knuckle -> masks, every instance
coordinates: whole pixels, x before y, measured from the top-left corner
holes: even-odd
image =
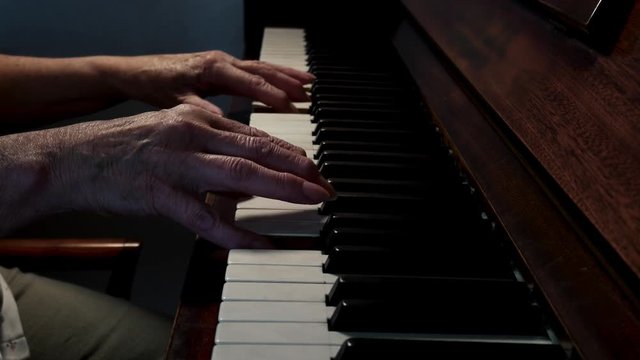
[[[267,87],[268,83],[267,82],[262,76],[256,75],[252,75],[249,80],[250,82],[251,87],[256,88],[263,88]]]
[[[263,160],[267,159],[274,154],[275,150],[273,144],[267,139],[260,137],[250,137],[247,142],[251,152],[256,159]]]
[[[206,53],[206,57],[209,63],[215,64],[216,63],[224,62],[229,56],[228,54],[222,51],[218,50],[214,50]]]
[[[232,66],[229,63],[222,61],[222,59],[218,57],[214,57],[209,61],[210,65],[208,67],[208,75],[213,79],[217,78],[225,73],[229,71]]]
[[[203,206],[194,206],[187,210],[185,213],[192,222],[192,226],[196,229],[204,231],[208,231],[215,227],[219,222],[218,216],[215,213],[207,211]]]
[[[198,108],[194,105],[185,103],[182,103],[172,108],[173,111],[179,114],[192,112],[193,111]]]
[[[271,69],[266,62],[258,60],[244,60],[246,61],[242,61],[242,63],[243,67],[252,69],[256,70],[265,71]]]
[[[170,113],[162,118],[163,129],[169,134],[175,133],[183,135],[191,133],[196,130],[197,126],[195,119],[197,119],[189,112],[194,110],[191,105],[179,105],[185,108]]]
[[[228,172],[230,179],[233,183],[243,183],[247,181],[250,177],[254,175],[255,170],[252,162],[242,158],[232,157],[227,159],[227,166]]]
[[[255,137],[261,137],[270,138],[270,136],[264,131],[254,127],[250,126],[248,128],[249,135]]]

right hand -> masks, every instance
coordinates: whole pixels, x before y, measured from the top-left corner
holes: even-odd
[[[21,200],[23,204],[4,200],[0,213],[11,213],[15,224],[24,223],[44,214],[73,209],[133,215],[161,215],[173,219],[205,238],[226,248],[269,246],[264,238],[226,222],[203,202],[203,195],[208,192],[238,193],[272,198],[299,203],[317,203],[329,199],[334,193],[331,187],[320,175],[315,164],[305,155],[303,150],[254,128],[222,117],[194,106],[181,105],[170,109],[107,121],[90,122],[59,128],[0,137],[0,149],[5,153],[0,166],[11,165],[20,170],[11,177],[15,183],[10,197]]]

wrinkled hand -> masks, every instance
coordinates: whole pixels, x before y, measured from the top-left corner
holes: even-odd
[[[291,102],[310,100],[302,86],[314,80],[313,74],[286,67],[259,61],[242,61],[220,50],[188,54],[157,55],[121,58],[122,65],[113,65],[118,68],[114,73],[122,76],[115,76],[117,87],[130,98],[140,100],[162,108],[172,107],[178,104],[192,104],[222,115],[222,111],[203,97],[224,94],[248,97],[262,102],[272,107],[279,112],[296,112]]]
[[[11,135],[0,138],[0,149],[6,164],[23,164],[13,167],[14,187],[13,196],[33,212],[26,217],[73,209],[137,215],[157,214],[171,218],[200,235],[224,247],[260,247],[266,244],[262,237],[225,222],[204,203],[203,196],[206,192],[228,192],[254,195],[301,203],[316,203],[329,199],[333,194],[331,188],[320,175],[314,163],[304,155],[303,150],[254,128],[224,118],[194,106],[182,105],[171,109],[108,121],[91,122],[30,133]],[[12,212],[6,209],[12,201],[3,201],[5,215]],[[0,185],[8,183],[0,179]]]

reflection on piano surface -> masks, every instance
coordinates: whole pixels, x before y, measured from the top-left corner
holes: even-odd
[[[556,359],[634,359],[640,357],[640,320],[637,301],[640,254],[640,147],[637,143],[640,88],[637,72],[640,62],[638,9],[634,9],[612,53],[601,53],[559,31],[539,13],[517,1],[409,1],[368,4],[367,12],[338,3],[318,2],[313,15],[280,6],[283,1],[247,1],[247,56],[311,71],[318,77],[309,90],[313,101],[297,104],[300,114],[278,114],[255,102],[248,123],[305,148],[339,195],[318,207],[254,198],[236,205],[236,223],[271,237],[281,246],[275,250],[223,250],[201,241],[196,244],[167,358],[210,359],[343,359],[433,358]]]

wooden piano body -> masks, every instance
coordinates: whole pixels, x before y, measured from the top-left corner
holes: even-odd
[[[330,2],[245,1],[247,58],[256,58],[264,25],[304,27],[314,22],[354,22],[354,26],[369,26],[387,34],[417,85],[432,119],[441,131],[470,187],[502,236],[511,246],[515,257],[557,321],[558,334],[576,359],[640,359],[640,307],[638,303],[640,266],[640,14],[640,7],[633,2],[586,2],[582,2],[562,1],[523,2],[508,0],[457,1],[429,1],[407,0],[399,2],[381,2],[377,5]],[[210,359],[227,253],[200,240],[194,252],[168,352],[167,359]],[[590,13],[580,6],[593,6]],[[306,243],[294,243],[303,249]]]

